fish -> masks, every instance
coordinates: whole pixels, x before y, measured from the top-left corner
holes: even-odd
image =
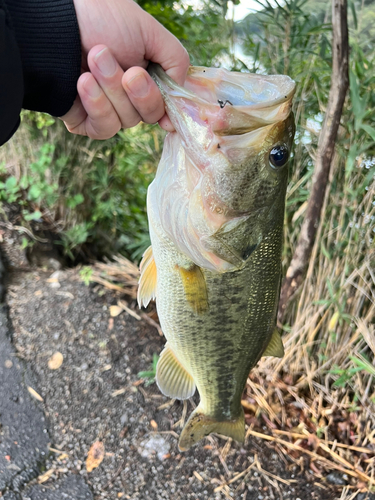
[[[285,202],[288,179],[288,166],[295,130],[292,102],[296,83],[286,75],[263,75],[228,71],[221,68],[190,67],[184,87],[177,85],[158,64],[147,68],[164,98],[166,112],[176,130],[166,136],[161,159],[154,179],[148,188],[147,207],[151,245],[144,254],[140,266],[138,305],[146,307],[154,298],[163,334],[167,341],[157,363],[156,382],[161,392],[168,397],[183,400],[192,397],[197,388],[201,401],[190,416],[180,435],[179,448],[183,452],[214,431],[242,443],[245,436],[245,421],[241,398],[249,373],[262,356],[283,356],[284,350],[280,335],[276,328],[276,318],[280,286]]]

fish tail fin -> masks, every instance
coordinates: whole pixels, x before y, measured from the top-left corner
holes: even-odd
[[[232,438],[236,441],[243,442],[245,437],[245,426],[244,413],[242,409],[239,417],[232,420],[222,421],[218,421],[211,417],[204,414],[199,405],[191,415],[188,421],[182,431],[179,441],[179,447],[180,451],[186,451],[200,440],[213,432]]]

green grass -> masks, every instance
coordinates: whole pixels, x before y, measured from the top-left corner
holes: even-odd
[[[156,369],[159,357],[155,352],[153,355],[153,359],[152,364],[149,371],[142,371],[138,373],[138,377],[145,380],[145,385],[148,386],[156,382]]]

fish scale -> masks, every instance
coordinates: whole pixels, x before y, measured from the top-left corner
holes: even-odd
[[[295,85],[287,76],[257,77],[208,68],[192,68],[187,79],[188,90],[178,86],[156,65],[149,70],[161,90],[169,117],[177,130],[166,139],[162,158],[155,179],[148,189],[147,206],[152,247],[146,253],[142,264],[138,299],[140,305],[147,305],[150,298],[155,297],[160,324],[167,341],[158,363],[156,377],[159,388],[168,396],[181,399],[191,398],[197,387],[201,400],[182,431],[179,443],[180,450],[187,449],[211,432],[218,432],[240,441],[244,439],[245,427],[241,398],[249,372],[263,355],[283,356],[282,342],[275,328],[281,273],[281,260],[285,199],[288,175],[284,154],[291,149],[294,132],[293,116],[290,110]],[[250,103],[244,106],[210,101],[214,86],[224,85],[227,96],[233,80],[236,91],[241,83]],[[225,121],[225,110],[230,107],[230,126],[223,124],[226,134],[215,135],[212,129],[220,123],[215,114]],[[244,129],[243,115],[247,113],[249,132]],[[208,78],[212,79],[209,91],[203,87]],[[205,122],[200,121],[200,114],[209,117]],[[212,147],[220,140],[224,147]],[[252,81],[256,92],[251,96]],[[200,74],[203,84],[198,85]]]

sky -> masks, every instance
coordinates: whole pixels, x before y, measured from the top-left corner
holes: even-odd
[[[239,4],[234,6],[234,21],[238,21],[242,19],[252,12],[260,10],[262,8],[260,4],[254,0],[240,0]],[[202,4],[202,0],[186,0],[186,4],[191,5],[194,7],[199,8]],[[228,10],[227,17],[232,18],[232,12],[233,6],[232,2],[228,2]]]
[[[234,21],[238,21],[242,19],[252,12],[260,10],[261,8],[260,4],[258,3],[254,0],[241,0],[240,4],[235,6],[234,7]],[[231,13],[231,6],[229,10]]]

